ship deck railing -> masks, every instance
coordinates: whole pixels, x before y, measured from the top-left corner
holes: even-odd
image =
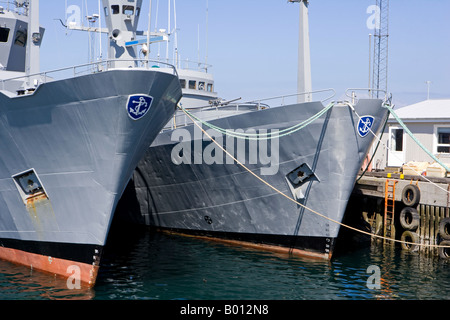
[[[14,12],[18,14],[25,15],[27,14],[28,7],[23,5],[19,5],[18,6],[17,1],[0,1],[0,7],[5,11],[9,11]]]
[[[292,104],[298,102],[298,98],[302,97],[306,97],[304,101],[312,101],[312,95],[321,94],[327,92],[331,92],[331,94],[327,94],[324,98],[320,99],[316,99],[313,101],[318,101],[322,102],[322,103],[331,99],[336,95],[336,91],[332,88],[327,88],[329,89],[324,89],[304,92],[285,95],[274,96],[272,97],[254,100],[247,102],[248,103],[262,104],[263,103],[268,105],[270,101],[276,101],[271,105],[283,106],[287,104]]]
[[[172,59],[158,58],[157,63],[166,63],[175,65],[179,70],[188,70],[201,72],[208,73],[208,70],[212,68],[212,65],[205,62],[198,61],[187,59]]]
[[[314,101],[319,101],[323,103],[333,98],[336,93],[334,89],[330,88],[327,89],[317,90],[299,93],[275,96],[267,98],[259,99],[240,103],[236,101],[241,98],[228,101],[211,100],[209,105],[192,108],[186,108],[186,110],[203,120],[208,121],[219,119],[226,116],[256,111],[273,107],[293,104],[298,103],[297,98],[303,96],[310,96],[330,92],[322,99],[317,99]],[[177,129],[175,128],[191,125],[192,121],[184,112],[180,111],[175,114],[172,119],[164,128],[163,131]]]
[[[1,84],[0,88],[5,91],[6,87],[6,83],[13,81],[17,82],[22,80],[25,84],[26,81],[30,86],[35,88],[39,85],[51,81],[66,79],[113,70],[127,69],[125,70],[135,69],[160,70],[164,72],[167,70],[178,77],[177,69],[171,64],[155,60],[141,59],[132,59],[128,60],[118,59],[108,59],[84,64],[76,65],[28,75],[23,75],[1,80]],[[135,66],[127,67],[115,67],[116,62],[122,63],[127,62],[131,62]],[[27,87],[23,89],[29,90]]]

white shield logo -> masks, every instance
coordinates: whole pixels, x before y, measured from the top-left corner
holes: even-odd
[[[134,120],[138,120],[145,116],[150,109],[151,105],[153,101],[153,97],[147,95],[141,94],[137,94],[139,95],[130,95],[128,99],[127,106],[128,115]]]
[[[374,121],[374,117],[372,116],[362,116],[359,121],[358,124],[357,129],[358,133],[361,137],[365,137],[369,133],[371,128],[372,128]]]

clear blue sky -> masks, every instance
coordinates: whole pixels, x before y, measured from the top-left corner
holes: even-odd
[[[297,64],[299,5],[289,3],[285,0],[209,0],[208,61],[213,67],[209,70],[215,76],[215,87],[220,96],[227,99],[241,97],[245,100],[295,93],[297,85]],[[431,81],[430,98],[450,98],[450,28],[447,21],[450,17],[450,0],[390,0],[389,49],[389,88],[398,107],[424,100],[427,95],[426,80]],[[367,87],[369,70],[369,34],[374,30],[369,30],[366,23],[370,16],[367,12],[368,7],[375,4],[375,0],[311,0],[309,8],[311,56],[313,89],[335,88],[339,97],[348,87]],[[41,0],[41,23],[46,29],[41,55],[41,70],[46,70],[88,62],[88,33],[73,31],[67,32],[56,19],[65,19],[65,1]],[[206,0],[177,0],[176,4],[179,51],[182,59],[197,60],[198,54],[204,62],[206,54]],[[152,31],[155,27],[156,5],[159,7],[158,28],[167,28],[167,0],[153,0]],[[140,23],[140,30],[147,30],[149,0],[144,0]],[[89,14],[98,13],[97,0],[87,0]],[[67,0],[68,5],[82,5],[86,0]],[[158,48],[156,44],[152,48],[152,55],[157,54]],[[160,52],[165,58],[165,45]],[[200,42],[198,42],[198,28],[200,28]],[[172,15],[172,29],[175,20]]]

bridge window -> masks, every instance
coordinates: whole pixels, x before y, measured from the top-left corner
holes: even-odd
[[[189,89],[196,89],[196,81],[192,80],[189,80]]]
[[[111,6],[112,14],[119,14],[120,12],[120,6],[118,5],[113,5]]]
[[[205,90],[205,82],[199,82],[198,86],[198,90]]]
[[[213,92],[213,85],[210,83],[208,83],[207,86],[207,91],[209,92]]]
[[[180,79],[180,82],[181,88],[184,88],[182,89],[186,88],[186,80],[184,79]]]
[[[18,30],[16,33],[14,43],[16,45],[24,47],[26,46],[27,38],[27,30]]]
[[[134,6],[126,5],[124,5],[123,8],[123,14],[128,15],[133,15],[134,13]]]
[[[0,30],[0,42],[7,42],[8,40],[10,29],[8,28],[1,27]]]

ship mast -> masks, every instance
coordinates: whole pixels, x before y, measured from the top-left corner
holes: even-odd
[[[312,101],[312,86],[311,73],[310,50],[309,27],[309,21],[308,12],[309,0],[289,0],[290,3],[299,2],[300,6],[299,36],[298,53],[298,95],[297,102],[299,103]],[[306,93],[308,94],[301,94]]]
[[[40,70],[40,48],[42,41],[44,29],[40,28],[39,15],[39,0],[31,0],[26,3],[23,1],[17,1],[18,4],[22,6],[28,6],[29,34],[27,42],[26,61],[26,65],[25,70],[27,75],[39,74]],[[35,79],[29,79],[28,85],[31,86],[35,84],[31,83]]]
[[[105,11],[105,18],[107,27],[109,31],[109,38],[110,42],[109,47],[109,59],[120,60],[112,62],[115,64],[111,67],[122,68],[135,67],[137,54],[135,46],[131,46],[126,43],[136,40],[136,32],[142,4],[142,0],[131,1],[127,0],[102,0]]]

